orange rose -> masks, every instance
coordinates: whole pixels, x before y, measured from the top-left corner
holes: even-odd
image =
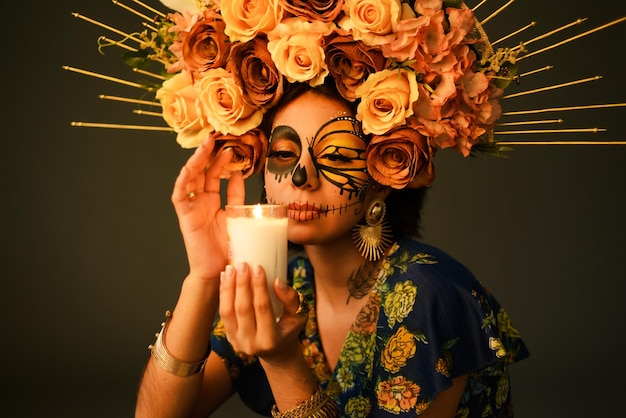
[[[184,148],[191,148],[199,146],[213,129],[206,121],[200,109],[197,105],[198,101],[193,85],[192,75],[186,71],[182,71],[164,82],[156,94],[156,98],[161,101],[163,118],[169,126],[171,126],[177,134],[177,142]]]
[[[310,22],[302,18],[289,18],[282,21],[273,31],[268,34],[268,49],[276,66],[289,82],[308,82],[312,87],[322,84],[328,72],[325,62],[325,56],[323,48],[323,37],[333,32],[334,24],[317,21]]]
[[[238,86],[232,73],[220,68],[207,70],[201,74],[201,78],[196,81],[194,85],[201,107],[210,125],[223,134],[242,135],[249,130],[255,128],[261,123],[263,116],[262,111],[247,103],[244,99],[242,89]]]
[[[232,148],[234,153],[230,163],[226,165],[224,174],[223,172],[221,177],[227,177],[234,171],[241,171],[245,179],[246,178],[261,171],[263,165],[267,147],[267,137],[261,129],[253,129],[239,136],[227,134],[217,134],[214,136],[216,145],[212,154],[212,158],[216,158],[225,148]]]
[[[388,371],[394,373],[398,372],[407,362],[407,360],[415,355],[416,350],[415,339],[413,334],[407,330],[406,326],[401,326],[397,331],[387,342],[381,356],[381,361],[384,368]]]
[[[326,41],[325,51],[326,55],[326,61],[330,74],[334,79],[337,87],[342,96],[347,100],[352,101],[356,101],[356,88],[360,86],[370,75],[385,68],[386,60],[380,51],[374,47],[370,47],[361,41],[356,41],[350,36],[344,36],[337,34],[333,34]]]
[[[228,38],[224,32],[225,26],[224,22],[219,14],[208,10],[204,13],[204,19],[197,22],[191,29],[185,38],[183,44],[183,54],[184,60],[190,71],[194,72],[199,71],[204,71],[210,68],[222,67],[225,63],[230,45]]]
[[[267,41],[262,38],[258,37],[246,43],[239,42],[233,45],[230,54],[230,58],[227,68],[235,77],[238,84],[242,89],[246,101],[256,107],[272,107],[282,96],[284,89],[284,77],[277,69],[267,49]]]
[[[285,0],[282,2],[285,10],[292,15],[306,18],[309,20],[317,20],[325,22],[332,22],[339,14],[341,12],[344,1],[342,0]]]
[[[402,376],[397,376],[378,383],[377,388],[378,405],[382,408],[393,413],[397,414],[401,412],[407,412],[416,406],[418,397],[421,390],[420,386]]]
[[[220,2],[220,10],[223,18],[227,25],[226,33],[234,43],[236,41],[246,42],[254,38],[260,33],[267,33],[274,29],[281,19],[283,15],[283,10],[280,0],[232,0]]]
[[[375,331],[378,318],[380,314],[380,301],[381,297],[380,293],[376,292],[371,294],[368,302],[360,311],[355,322],[352,326],[352,331],[358,334],[365,335],[370,335]]]
[[[434,179],[434,170],[433,161],[434,151],[428,138],[420,134],[412,123],[399,127],[384,135],[377,135],[372,138],[367,149],[367,165],[368,171],[374,180],[381,184],[397,189],[401,189],[407,186],[417,188],[429,185]]]
[[[413,114],[412,105],[419,97],[417,80],[414,73],[402,69],[398,70],[383,70],[370,75],[366,81],[356,89],[356,96],[361,99],[357,109],[357,119],[362,120],[363,130],[366,134],[383,134],[395,127],[405,124],[406,118]]]

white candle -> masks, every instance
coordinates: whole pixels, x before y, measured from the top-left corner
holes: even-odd
[[[287,273],[287,211],[286,206],[278,205],[257,205],[226,205],[226,221],[229,244],[229,263],[234,265],[238,262],[246,262],[250,264],[259,264],[264,268],[268,285],[269,294],[276,318],[281,316],[283,309],[283,305],[277,298],[273,289],[273,284],[276,278],[286,281]]]

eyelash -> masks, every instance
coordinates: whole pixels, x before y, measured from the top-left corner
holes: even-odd
[[[267,154],[267,158],[290,159],[289,158],[297,157],[295,153],[291,151],[284,151],[280,150],[282,151],[269,151]]]
[[[340,154],[328,154],[322,157],[325,158],[331,161],[338,161],[345,162],[349,162],[352,160]]]

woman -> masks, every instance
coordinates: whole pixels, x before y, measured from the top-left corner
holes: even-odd
[[[213,159],[215,141],[210,137],[197,150],[180,173],[172,195],[191,267],[172,315],[156,344],[140,384],[136,416],[208,416],[236,390],[255,412],[277,416],[414,416],[435,417],[512,416],[507,365],[528,355],[525,346],[503,310],[466,269],[444,253],[415,240],[424,188],[397,190],[378,184],[369,174],[364,153],[370,138],[362,133],[353,105],[325,87],[313,88],[297,85],[268,116],[270,142],[264,172],[267,202],[289,204],[289,241],[303,248],[291,261],[289,287],[276,280],[274,290],[286,308],[277,322],[272,313],[264,272],[259,266],[227,265],[225,218],[220,199],[220,178],[234,154],[228,147]],[[244,203],[243,174],[233,171],[228,182],[227,204]],[[358,231],[379,226],[378,245],[363,247]],[[389,241],[381,217],[386,207],[396,225]]]

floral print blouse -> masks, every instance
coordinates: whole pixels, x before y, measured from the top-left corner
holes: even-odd
[[[465,267],[440,250],[413,240],[396,242],[383,262],[376,282],[370,292],[368,301],[351,327],[334,370],[329,370],[317,329],[314,296],[314,272],[306,257],[297,257],[290,264],[292,286],[306,295],[311,307],[309,319],[300,339],[305,357],[318,382],[337,403],[344,417],[385,417],[400,416],[413,417],[425,411],[438,393],[451,386],[451,378],[466,374],[470,377],[457,411],[456,417],[513,417],[507,366],[528,356],[527,349],[505,311]],[[255,358],[238,355],[227,342],[221,324],[218,320],[212,336],[212,349],[222,357],[229,368],[235,387],[243,401],[257,413],[269,416],[273,400],[270,389],[262,369]]]

